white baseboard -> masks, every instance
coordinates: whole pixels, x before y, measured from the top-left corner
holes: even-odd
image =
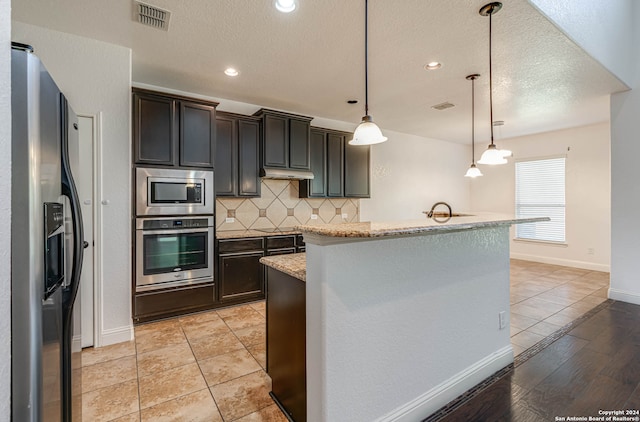
[[[103,330],[100,334],[100,338],[98,343],[100,348],[109,345],[134,340],[134,334],[133,325],[128,326],[118,327],[116,328]]]
[[[550,257],[526,254],[511,253],[509,258],[543,263],[570,267],[603,272],[610,272],[610,265],[605,264],[601,264],[583,261],[572,260]]]
[[[377,419],[376,422],[411,422],[424,419],[462,394],[513,362],[514,358],[512,346],[509,345],[491,354],[472,365],[413,400],[397,408],[391,412]]]
[[[608,297],[614,300],[621,301],[633,304],[640,305],[640,294],[611,288],[609,288],[608,293]]]

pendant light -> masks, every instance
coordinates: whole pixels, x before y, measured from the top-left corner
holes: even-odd
[[[353,138],[348,143],[352,145],[369,145],[381,143],[387,141],[388,138],[384,136],[378,126],[374,122],[368,111],[368,0],[365,0],[365,116],[362,117],[362,120],[354,132]]]
[[[474,105],[475,101],[474,88],[474,81],[481,75],[477,74],[473,74],[466,77],[467,80],[471,80],[472,84],[472,120],[472,162],[470,166],[465,175],[465,177],[475,178],[483,175],[482,174],[481,171],[476,167],[475,162],[475,152],[474,147],[475,143],[474,132],[475,127],[474,122]]]
[[[275,2],[275,6],[277,10],[284,13],[288,13],[293,12],[296,8],[296,1],[294,0],[276,0]]]
[[[495,2],[484,5],[479,11],[480,16],[489,16],[489,78],[490,100],[490,118],[491,142],[486,151],[482,155],[478,163],[492,165],[503,164],[508,163],[502,152],[498,149],[494,143],[493,120],[492,97],[492,70],[491,49],[492,15],[498,12],[502,7],[502,3],[498,2]]]

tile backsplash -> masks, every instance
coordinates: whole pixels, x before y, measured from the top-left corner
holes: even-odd
[[[266,229],[280,227],[291,227],[301,224],[317,224],[355,222],[359,222],[359,208],[360,204],[358,199],[335,198],[299,198],[298,181],[267,179],[261,179],[261,198],[217,198],[216,203],[216,230]],[[227,218],[233,218],[235,222],[229,223],[225,222]],[[312,215],[316,214],[317,218],[312,219]]]

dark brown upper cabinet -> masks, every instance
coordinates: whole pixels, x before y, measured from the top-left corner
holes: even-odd
[[[326,161],[327,135],[325,131],[320,129],[311,128],[310,133],[310,169],[314,176],[313,180],[302,180],[299,184],[300,197],[327,197],[327,174]]]
[[[345,141],[344,156],[344,197],[370,198],[370,146],[356,145],[350,145]]]
[[[253,115],[262,118],[262,166],[268,168],[278,168],[302,170],[310,170],[310,125],[311,117],[302,116],[265,109],[261,109]]]
[[[203,101],[146,90],[133,89],[133,119],[134,159],[136,164],[143,164],[197,168],[213,168],[214,164],[215,140],[216,133],[215,110],[217,103]]]
[[[369,175],[370,171],[370,146],[353,146],[348,144],[348,140],[352,137],[351,133],[312,127],[311,132],[311,170],[314,175],[314,179],[309,181],[305,180],[299,182],[300,197],[343,197],[366,198],[370,197]]]
[[[327,135],[327,197],[344,197],[344,148],[346,135],[338,133],[328,132]]]
[[[216,118],[217,136],[215,162],[216,175],[215,180],[216,196],[244,197],[255,197],[260,196],[259,159],[260,119],[255,117],[239,115],[230,113],[218,112]]]

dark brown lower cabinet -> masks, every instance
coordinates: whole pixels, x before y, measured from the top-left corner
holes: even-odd
[[[267,324],[267,371],[272,380],[272,396],[284,411],[296,422],[306,422],[306,315],[305,282],[267,266],[267,298],[266,302]]]
[[[207,283],[192,286],[140,293],[135,294],[134,299],[134,323],[142,323],[168,317],[175,316],[210,309],[215,305],[215,298],[214,283]]]
[[[249,298],[256,298],[264,296],[263,269],[259,261],[260,258],[264,256],[264,252],[250,252],[238,254],[220,256],[220,261],[219,296],[221,302],[241,300]]]
[[[222,303],[237,303],[264,298],[264,269],[258,260],[265,255],[263,238],[251,238],[249,239],[231,239],[218,241],[218,300]]]

